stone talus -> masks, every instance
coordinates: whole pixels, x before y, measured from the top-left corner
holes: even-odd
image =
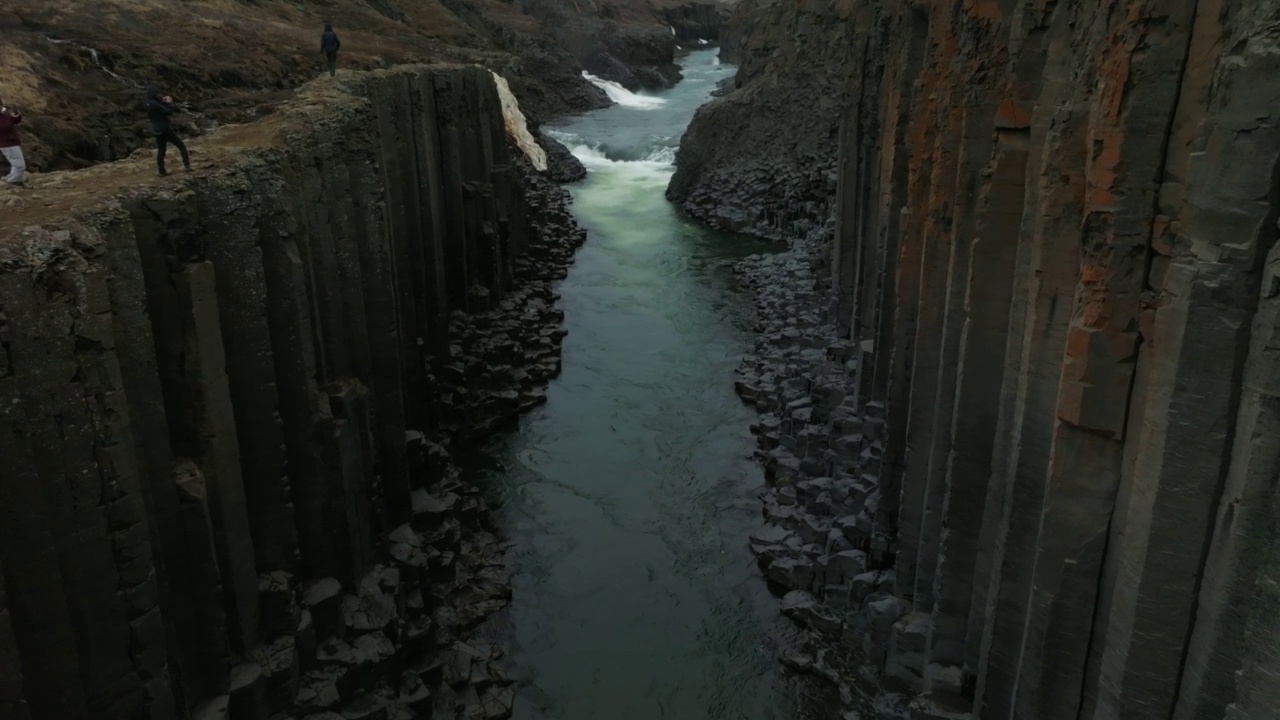
[[[1057,720],[1273,718],[1280,710],[1276,518],[1280,512],[1280,356],[1276,323],[1279,192],[1280,3],[1213,1],[1088,3],[982,0],[956,4],[882,0],[851,11],[847,24],[853,61],[840,122],[833,225],[799,227],[783,257],[749,259],[740,269],[757,288],[764,331],[756,354],[744,362],[738,391],[766,416],[756,427],[772,487],[765,497],[768,524],[751,539],[769,581],[789,592],[782,609],[813,631],[807,657],[788,661],[844,685],[870,716],[923,719]],[[695,141],[687,153],[698,173],[715,151]],[[786,328],[767,316],[799,306]]]
[[[483,502],[450,462],[449,447],[543,401],[542,384],[559,370],[559,315],[551,287],[584,237],[567,213],[565,196],[510,150],[492,76],[482,68],[410,67],[356,78],[342,91],[322,90],[324,111],[305,98],[258,125],[230,129],[207,140],[244,148],[236,166],[162,190],[142,188],[13,233],[0,249],[0,453],[0,505],[9,511],[0,538],[0,714],[7,718],[236,717],[305,716],[326,711],[361,718],[416,709],[493,715],[511,711],[510,680],[470,686],[470,677],[507,678],[499,650],[459,645],[467,631],[506,599],[501,545],[487,530]],[[479,669],[454,678],[438,671],[451,652]]]

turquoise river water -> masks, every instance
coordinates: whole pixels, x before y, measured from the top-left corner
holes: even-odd
[[[512,541],[513,603],[495,628],[524,676],[516,701],[516,720],[791,720],[802,716],[794,707],[802,693],[779,670],[777,654],[789,631],[759,575],[745,538],[760,522],[761,471],[753,459],[752,412],[739,402],[732,388],[733,370],[750,346],[750,300],[733,285],[728,266],[735,258],[767,248],[756,241],[711,233],[682,218],[663,196],[680,136],[716,83],[733,72],[710,50],[691,53],[682,60],[685,79],[671,91],[640,97],[614,85],[605,88],[618,104],[552,128],[590,170],[587,179],[570,187],[576,216],[590,234],[560,291],[566,320],[562,375],[549,387],[548,402],[482,448],[476,470],[495,491],[506,536]]]

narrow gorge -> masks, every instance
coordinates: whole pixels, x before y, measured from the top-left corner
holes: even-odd
[[[1280,695],[1280,0],[735,0],[329,2],[354,59],[333,78],[306,79],[307,63],[290,57],[295,24],[322,19],[291,0],[258,2],[22,3],[0,19],[15,34],[0,97],[33,110],[23,124],[36,173],[0,196],[0,720],[481,720],[1277,720]],[[164,72],[191,93],[194,172],[161,178],[127,122],[132,102],[109,86]],[[135,35],[155,22],[188,29],[212,59],[185,74],[173,68],[193,50]],[[229,38],[274,45],[280,56],[235,57]],[[102,38],[83,34],[94,12]]]

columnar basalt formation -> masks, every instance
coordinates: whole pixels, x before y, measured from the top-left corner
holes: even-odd
[[[221,130],[201,143],[221,169],[148,184],[135,161],[65,175],[5,217],[0,249],[0,541],[0,715],[6,718],[180,718],[388,717],[411,710],[499,718],[511,710],[510,682],[494,648],[463,643],[463,634],[507,598],[502,544],[486,530],[486,504],[450,463],[449,448],[542,401],[544,381],[559,371],[560,316],[551,288],[583,237],[566,211],[566,197],[510,148],[493,76],[482,68],[417,66],[307,88],[268,121]]]
[[[855,691],[882,717],[1064,720],[1280,718],[1279,542],[1280,400],[1277,306],[1280,301],[1280,3],[1193,0],[1060,3],[1010,0],[937,3],[886,0],[861,4],[850,13],[852,69],[840,129],[836,222],[828,248],[779,276],[778,259],[752,261],[765,309],[798,304],[822,313],[794,326],[767,326],[759,354],[745,364],[739,388],[768,415],[758,428],[775,487],[768,499],[769,524],[752,539],[770,580],[792,591],[783,607],[826,638],[805,663]],[[819,236],[782,257],[797,259]]]

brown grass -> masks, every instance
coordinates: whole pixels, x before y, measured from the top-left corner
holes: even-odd
[[[24,111],[23,138],[30,168],[37,172],[80,167],[125,157],[151,142],[138,85],[157,84],[169,91],[189,113],[178,119],[178,131],[189,138],[222,125],[252,121],[270,113],[283,96],[323,72],[318,38],[324,21],[332,21],[343,42],[340,67],[365,71],[408,62],[458,62],[483,64],[498,69],[523,66],[518,59],[565,51],[542,22],[560,23],[568,7],[585,17],[607,17],[619,24],[663,24],[661,8],[699,0],[524,0],[520,6],[511,0],[8,0],[0,9],[0,98]],[[104,65],[126,81],[116,79],[76,45],[50,43],[51,36],[97,50]],[[561,94],[533,90],[537,103],[563,102]],[[542,78],[525,78],[511,84],[518,94]],[[567,72],[558,82],[580,82],[576,72]],[[403,18],[389,17],[375,8],[394,8]],[[533,113],[561,110],[528,104]],[[529,65],[546,69],[547,61]]]

